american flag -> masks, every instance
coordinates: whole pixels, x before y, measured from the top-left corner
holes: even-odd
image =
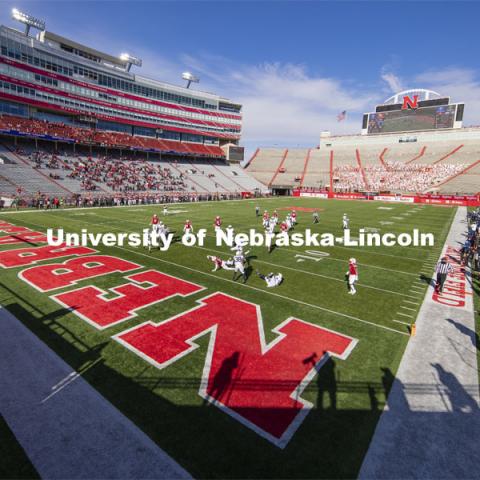
[[[340,122],[344,120],[345,120],[347,112],[345,109],[344,111],[343,111],[337,115],[337,121]]]

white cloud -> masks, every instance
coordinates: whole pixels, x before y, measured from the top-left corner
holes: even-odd
[[[381,77],[388,85],[392,93],[397,93],[403,90],[402,84],[400,79],[399,78],[399,77],[392,73],[382,73]]]
[[[442,70],[433,70],[420,73],[415,78],[415,82],[423,87],[436,91],[442,95],[451,97],[451,102],[465,102],[464,125],[480,125],[480,80],[477,72],[471,69],[456,67],[449,67]]]
[[[331,130],[335,133],[357,133],[360,129],[361,115],[366,111],[371,110],[378,98],[377,92],[373,93],[344,86],[338,79],[311,75],[304,66],[290,63],[266,63],[259,65],[240,65],[217,57],[203,56],[199,58],[184,57],[184,61],[196,72],[202,76],[202,86],[242,103],[244,120],[243,140],[245,144],[270,145],[275,144],[289,146],[313,146],[318,143],[319,135],[322,130]],[[338,113],[347,109],[347,119],[339,124],[336,118]]]
[[[242,143],[251,149],[259,145],[306,146],[316,146],[321,130],[330,130],[335,134],[359,133],[362,114],[371,110],[388,95],[403,90],[406,85],[430,88],[442,94],[451,96],[453,101],[465,101],[465,124],[480,124],[480,84],[477,72],[470,69],[452,67],[424,72],[409,76],[398,75],[401,59],[393,55],[380,71],[378,81],[370,86],[356,84],[354,79],[343,80],[313,73],[302,64],[266,62],[262,64],[241,64],[235,59],[228,59],[207,53],[189,52],[175,56],[164,56],[161,42],[158,50],[138,43],[128,35],[112,36],[111,32],[105,32],[96,25],[82,26],[69,22],[62,23],[46,18],[47,22],[54,25],[59,33],[112,54],[120,54],[124,49],[143,59],[143,67],[134,71],[142,75],[182,86],[181,73],[187,69],[201,77],[201,83],[193,87],[217,94],[243,104],[244,123]],[[347,109],[347,119],[337,123],[337,114]],[[4,11],[0,16],[0,20],[7,15]]]

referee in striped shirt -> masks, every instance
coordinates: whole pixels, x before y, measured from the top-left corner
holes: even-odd
[[[446,280],[447,276],[453,269],[452,265],[447,262],[447,258],[445,255],[441,260],[441,261],[437,263],[436,270],[437,277],[436,278],[436,284],[435,289],[437,293],[441,293],[443,291],[443,287]]]

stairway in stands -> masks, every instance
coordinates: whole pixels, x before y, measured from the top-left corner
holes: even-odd
[[[61,195],[72,194],[73,192],[37,169],[33,168],[32,164],[26,160],[20,155],[11,150],[8,146],[1,144],[0,149],[1,154],[12,161],[12,163],[0,165],[0,175],[12,183],[21,187],[24,192],[33,194],[39,192],[51,195]]]

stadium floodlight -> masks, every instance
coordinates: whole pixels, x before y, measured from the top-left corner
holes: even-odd
[[[132,65],[134,65],[140,67],[142,66],[142,60],[127,53],[123,53],[119,56],[120,60],[126,63],[126,71],[130,71]]]
[[[45,21],[39,19],[20,11],[14,7],[12,10],[12,18],[24,24],[25,26],[25,35],[29,36],[28,35],[31,27],[32,27],[41,31],[45,31]]]
[[[182,73],[182,78],[185,80],[187,80],[187,83],[186,88],[188,89],[190,87],[191,83],[199,83],[200,79],[191,73],[189,72],[186,72]]]

